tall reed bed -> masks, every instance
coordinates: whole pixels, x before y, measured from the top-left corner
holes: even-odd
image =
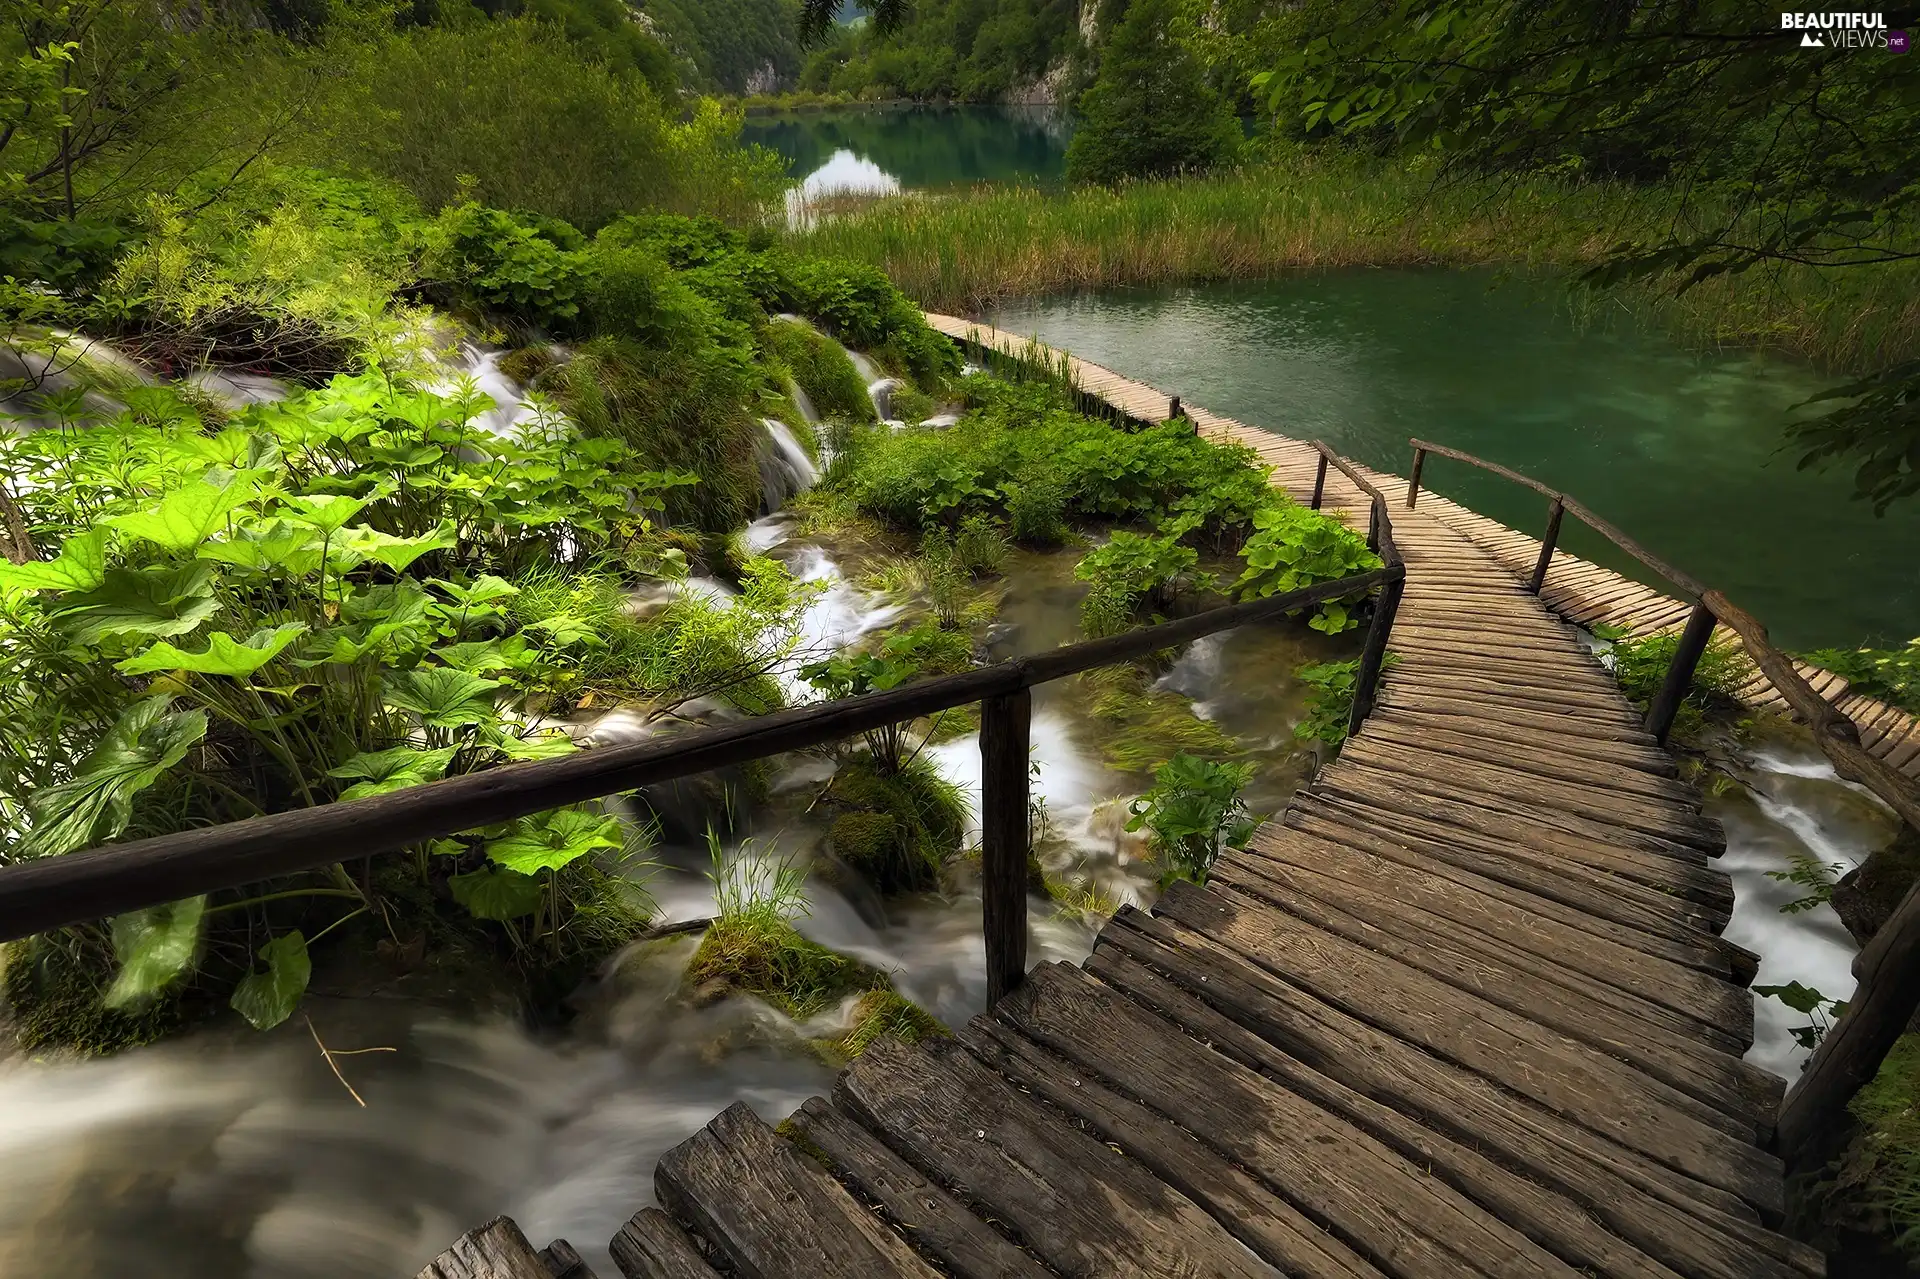
[[[990,187],[952,196],[897,196],[820,222],[794,235],[806,251],[865,260],[884,269],[904,291],[930,309],[974,313],[1006,298],[1113,286],[1263,278],[1304,268],[1506,265],[1547,272],[1588,266],[1623,239],[1657,239],[1678,215],[1678,200],[1662,189],[1540,178],[1485,183],[1440,181],[1417,165],[1290,152],[1267,162],[1214,176],[1060,191]],[[1651,281],[1620,295],[1693,342],[1772,348],[1842,370],[1875,368],[1920,354],[1920,265],[1819,272],[1796,266],[1718,277],[1675,298],[1671,281]]]

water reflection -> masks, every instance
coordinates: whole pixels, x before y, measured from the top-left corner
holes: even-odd
[[[816,196],[885,194],[900,190],[935,190],[986,182],[1052,184],[1060,181],[1071,125],[1064,112],[1052,107],[904,105],[794,112],[748,117],[742,141],[768,147],[787,159],[790,171],[806,185],[821,184]],[[858,175],[867,186],[835,186],[856,176],[854,165],[863,166]],[[871,185],[874,173],[892,185],[885,191]]]

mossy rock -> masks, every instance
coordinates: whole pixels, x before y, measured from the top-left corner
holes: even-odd
[[[530,386],[545,372],[559,362],[552,348],[545,344],[533,344],[502,353],[498,361],[498,367],[501,373],[521,386]]]
[[[760,917],[721,918],[709,926],[685,973],[699,1000],[709,1002],[735,992],[761,997],[790,1017],[801,1019],[816,1015],[848,995],[889,989],[889,978],[877,969],[804,938],[786,921]]]
[[[827,796],[841,812],[828,833],[834,853],[883,894],[932,890],[937,884],[941,865],[960,851],[965,825],[965,807],[958,790],[924,761],[918,761],[893,774],[884,773],[871,757],[857,756],[840,764]]]
[[[843,1065],[858,1057],[880,1037],[891,1036],[907,1044],[915,1044],[930,1039],[951,1037],[951,1031],[930,1013],[892,990],[876,990],[860,997],[853,1011],[851,1030],[837,1040],[820,1041],[820,1046],[832,1065]]]
[[[60,1050],[91,1056],[106,1055],[157,1041],[178,1029],[188,1017],[181,992],[168,992],[143,1005],[124,1009],[107,1008],[101,999],[113,976],[110,961],[80,944],[65,930],[54,935],[31,937],[0,947],[0,982],[16,1044],[27,1051]]]

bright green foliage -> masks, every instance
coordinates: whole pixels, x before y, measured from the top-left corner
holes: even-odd
[[[1239,794],[1252,776],[1254,765],[1218,763],[1181,752],[1155,771],[1153,786],[1130,804],[1129,830],[1148,829],[1162,866],[1161,887],[1181,880],[1202,885],[1220,852],[1227,847],[1242,848],[1258,825]]]
[[[534,220],[470,202],[445,210],[431,227],[424,266],[430,275],[455,282],[472,301],[487,307],[514,311],[546,324],[569,321],[579,314],[582,295],[587,291],[590,272],[589,258],[578,251],[581,245],[557,242],[552,232]]]
[[[26,798],[32,823],[16,854],[23,858],[60,854],[117,838],[130,824],[133,799],[186,757],[189,750],[206,736],[207,718],[203,710],[169,712],[167,697],[156,697],[132,703],[99,741],[74,767],[70,779],[38,789]]]
[[[1336,749],[1346,740],[1356,692],[1359,658],[1346,661],[1314,664],[1297,669],[1293,675],[1308,687],[1306,715],[1294,730],[1295,739],[1302,741],[1318,741]],[[1383,668],[1392,666],[1398,657],[1390,652],[1384,656]]]
[[[858,441],[856,475],[847,485],[862,511],[901,528],[917,530],[931,524],[958,525],[969,514],[1011,515],[1025,507],[1025,532],[1015,523],[1015,536],[1028,541],[1060,534],[1057,521],[1105,519],[1150,523],[1184,518],[1191,537],[1204,543],[1235,544],[1255,512],[1273,500],[1264,475],[1248,449],[1200,439],[1179,422],[1126,433],[1069,409],[1062,391],[1038,383],[1010,384],[975,377],[966,382],[970,411],[952,428],[903,430]]]
[[[483,847],[488,860],[497,865],[529,877],[543,870],[557,870],[601,849],[619,849],[626,845],[618,819],[580,809],[561,809],[517,820],[506,835],[487,841]]]
[[[1079,6],[1072,0],[919,0],[899,5],[902,12],[894,25],[876,21],[858,30],[844,30],[810,57],[799,81],[804,88],[872,99],[907,98],[944,101],[993,102],[1042,79],[1054,67],[1080,55]],[[825,0],[809,0],[809,8],[826,8]]]
[[[270,940],[259,949],[259,958],[267,965],[264,972],[251,973],[238,983],[230,1000],[231,1007],[238,1012],[257,1030],[267,1030],[285,1021],[297,1007],[308,986],[311,976],[311,963],[305,937],[297,928]]]
[[[508,869],[484,868],[452,876],[447,883],[455,900],[478,919],[505,922],[533,915],[539,908],[542,898],[542,882],[535,876]]]
[[[1705,714],[1730,712],[1739,708],[1738,689],[1752,676],[1753,668],[1744,651],[1734,644],[1709,644],[1696,665],[1690,687],[1675,722],[1675,731],[1684,737],[1700,729]],[[1629,698],[1645,708],[1662,686],[1679,644],[1679,634],[1670,632],[1638,638],[1614,638],[1610,656],[1614,675]],[[1603,638],[1612,638],[1603,631],[1595,632]]]
[[[1910,1259],[1920,1259],[1920,1036],[1909,1033],[1899,1039],[1881,1063],[1875,1077],[1854,1096],[1848,1109],[1861,1126],[1842,1162],[1839,1181],[1867,1214],[1880,1220],[1865,1223],[1884,1230]]]
[[[883,364],[901,370],[923,385],[934,386],[959,372],[961,361],[956,347],[927,326],[919,311],[880,270],[862,263],[831,259],[806,258],[793,261],[789,271],[796,306],[849,346],[870,353]]]
[[[178,981],[190,969],[200,942],[205,897],[196,897],[115,917],[111,925],[112,947],[121,969],[102,1001],[110,1008],[122,1008],[148,1000]]]
[[[839,344],[805,325],[777,322],[768,326],[762,342],[783,363],[823,418],[840,418],[857,422],[869,422],[876,418],[872,401],[854,365]]]
[[[1920,637],[1903,648],[1883,650],[1864,648],[1855,650],[1823,649],[1807,654],[1807,660],[1846,678],[1853,691],[1888,702],[1912,713],[1920,714]]]
[[[1284,500],[1278,500],[1252,517],[1256,530],[1240,551],[1247,565],[1234,587],[1243,599],[1263,598],[1362,573],[1381,566],[1380,558],[1367,548],[1365,540],[1330,516]],[[1336,600],[1322,604],[1308,625],[1332,635],[1357,624],[1350,616],[1349,601]]]
[[[1179,541],[1183,531],[1177,524],[1171,533],[1150,537],[1117,530],[1107,543],[1089,552],[1075,567],[1075,576],[1093,586],[1081,607],[1083,628],[1091,638],[1123,630],[1141,608],[1166,609],[1184,589],[1205,584],[1205,575],[1195,576],[1199,552]]]
[[[952,672],[951,646],[943,632],[914,629],[885,636],[877,652],[845,653],[802,667],[800,675],[830,700],[884,691],[926,674]],[[863,736],[875,765],[885,776],[900,774],[905,761],[906,723],[895,723],[865,732]]]
[[[1126,178],[1159,177],[1202,172],[1234,157],[1240,142],[1240,127],[1227,105],[1206,81],[1201,63],[1175,31],[1182,20],[1176,0],[1132,0],[1103,54],[1097,79],[1078,104],[1081,120],[1067,151],[1067,174],[1077,182],[1114,183]]]

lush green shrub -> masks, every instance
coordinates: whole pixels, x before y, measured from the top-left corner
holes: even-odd
[[[1359,658],[1346,661],[1314,664],[1298,668],[1293,675],[1308,687],[1306,714],[1294,730],[1296,740],[1321,742],[1336,749],[1346,740],[1356,692]],[[1383,667],[1389,667],[1397,661],[1397,656],[1390,652],[1384,655]]]
[[[1131,0],[1124,17],[1109,39],[1095,84],[1079,99],[1080,123],[1067,149],[1067,175],[1076,182],[1112,183],[1132,177],[1163,177],[1204,171],[1234,156],[1241,138],[1239,125],[1225,103],[1206,81],[1201,64],[1173,30],[1179,15],[1176,0]]]
[[[1243,847],[1259,823],[1248,811],[1240,792],[1253,775],[1253,764],[1232,765],[1211,761],[1181,752],[1155,771],[1153,786],[1131,804],[1128,830],[1148,829],[1162,866],[1161,887],[1182,880],[1202,885],[1222,849]]]
[[[792,264],[791,277],[797,306],[846,344],[874,355],[881,362],[905,372],[923,385],[936,386],[959,371],[961,363],[956,347],[928,326],[921,313],[880,270],[865,264],[835,259],[807,258]]]
[[[782,164],[770,152],[737,146],[739,117],[711,105],[678,122],[643,76],[591,58],[558,28],[527,19],[511,18],[451,27],[416,27],[391,34],[339,34],[324,50],[336,73],[322,81],[309,147],[346,168],[376,173],[400,182],[432,210],[473,199],[495,207],[541,211],[590,230],[638,209],[699,210],[741,218],[756,216],[785,182]]]
[[[804,324],[775,322],[766,328],[762,340],[769,351],[783,363],[821,416],[869,423],[877,417],[866,387],[841,345]]]
[[[1007,481],[1002,487],[1013,539],[1023,545],[1042,548],[1058,545],[1068,535],[1065,519],[1066,495],[1064,486],[1052,475],[1045,471],[1036,471],[1021,479]]]
[[[582,296],[591,288],[592,268],[579,249],[578,234],[569,226],[522,217],[469,202],[444,211],[430,228],[423,271],[448,283],[468,305],[511,311],[540,324],[566,324],[580,314]]]
[[[1121,631],[1142,607],[1169,608],[1182,589],[1197,584],[1193,574],[1198,562],[1198,552],[1180,542],[1180,530],[1157,536],[1144,536],[1117,530],[1107,543],[1089,552],[1075,567],[1075,577],[1092,584],[1082,606],[1083,629],[1093,637]]]
[[[1737,690],[1753,675],[1753,665],[1742,649],[1731,643],[1710,644],[1697,662],[1682,714],[1681,732],[1699,725],[1702,712],[1726,711],[1738,708]],[[1648,705],[1663,685],[1680,640],[1676,631],[1632,639],[1602,626],[1595,633],[1612,640],[1611,663],[1617,680],[1629,698],[1642,706]]]
[[[1807,660],[1848,679],[1853,690],[1920,715],[1920,638],[1902,649],[1821,649],[1807,654]]]
[[[1234,587],[1245,598],[1260,598],[1289,592],[1378,568],[1382,561],[1368,548],[1364,539],[1331,517],[1281,498],[1252,518],[1256,529],[1240,552],[1247,565]],[[1315,629],[1335,634],[1357,624],[1349,612],[1350,600],[1336,600],[1322,604],[1309,624]]]
[[[961,570],[974,577],[992,576],[999,573],[1004,565],[1009,549],[1005,533],[1001,525],[989,515],[972,515],[963,519],[952,544],[954,561]]]

